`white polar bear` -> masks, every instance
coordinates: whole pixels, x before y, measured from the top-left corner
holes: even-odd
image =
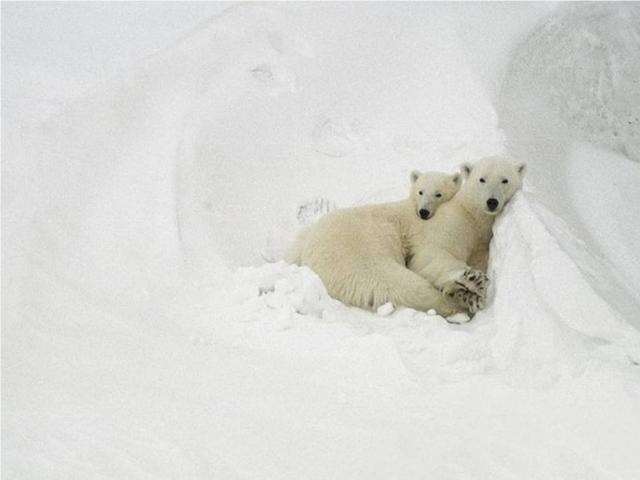
[[[461,174],[450,175],[437,172],[422,173],[415,171],[411,173],[411,192],[409,198],[402,201],[338,210],[323,217],[300,234],[287,258],[289,262],[308,266],[318,274],[331,296],[347,304],[366,309],[376,309],[387,302],[424,311],[435,309],[445,317],[461,309],[423,278],[406,268],[405,260],[407,253],[420,243],[420,238],[430,222],[425,221],[433,216],[440,205],[450,200],[459,189],[462,182]]]
[[[429,281],[437,288],[473,313],[484,307],[487,283],[486,270],[493,224],[496,217],[512,197],[521,187],[526,167],[524,163],[514,163],[502,157],[487,157],[472,165],[464,163],[460,169],[467,180],[452,200],[440,208],[421,237],[422,244],[417,246],[410,252],[407,264],[410,269]]]

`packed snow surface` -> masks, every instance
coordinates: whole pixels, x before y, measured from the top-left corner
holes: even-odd
[[[3,106],[2,467],[5,478],[347,478],[636,479],[640,474],[637,438],[640,428],[640,215],[640,173],[637,154],[638,123],[627,123],[638,87],[628,55],[638,54],[637,6],[616,4],[581,8],[539,4],[255,4],[230,7],[151,56],[132,63],[93,87],[70,93],[74,83],[37,63],[24,65],[9,33],[3,51]],[[471,322],[385,305],[373,313],[347,307],[331,298],[314,272],[279,260],[300,226],[337,207],[403,198],[411,169],[454,171],[460,161],[507,151],[530,164],[525,186],[495,224],[490,261],[491,301]],[[3,4],[3,11],[18,24],[31,7]],[[28,82],[49,75],[58,88],[49,93]]]

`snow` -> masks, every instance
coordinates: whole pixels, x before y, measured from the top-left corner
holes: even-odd
[[[200,4],[3,4],[3,75],[2,468],[7,478],[637,478],[640,464],[635,446],[640,425],[640,267],[638,263],[640,174],[632,146],[639,126],[630,126],[619,143],[594,133],[594,98],[602,99],[609,127],[627,117],[619,99],[633,101],[637,92],[625,59],[614,81],[588,87],[610,58],[617,62],[637,47],[633,26],[637,6],[614,4],[596,9],[544,4],[292,4],[235,6]],[[383,305],[376,314],[348,307],[330,297],[313,271],[280,261],[284,248],[300,227],[336,207],[402,198],[411,169],[452,170],[463,160],[506,150],[529,162],[527,183],[496,224],[491,249],[489,306],[469,321]],[[557,78],[573,57],[586,77]],[[53,42],[37,43],[23,35],[34,24]],[[583,45],[601,45],[606,54],[594,54]],[[548,53],[550,37],[563,55]]]
[[[556,115],[566,129],[572,134],[596,144],[601,144],[621,152],[634,161],[640,161],[640,140],[638,133],[640,121],[636,107],[640,102],[640,87],[636,80],[640,75],[640,9],[637,4],[619,8],[601,4],[588,9],[577,7],[569,8],[536,29],[527,40],[528,45],[516,54],[510,82],[527,82],[532,88],[528,92],[536,91],[543,97],[547,107]],[[547,62],[551,56],[555,60],[551,63]]]
[[[382,316],[386,316],[390,314],[394,311],[394,305],[390,302],[388,302],[378,307],[377,312],[378,315]]]

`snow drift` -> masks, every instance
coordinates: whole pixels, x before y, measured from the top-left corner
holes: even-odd
[[[13,195],[4,204],[3,287],[3,467],[8,476],[34,478],[328,478],[478,478],[634,478],[640,468],[633,444],[640,427],[638,269],[611,245],[637,241],[637,216],[624,208],[639,195],[635,182],[614,184],[602,214],[584,215],[601,203],[584,204],[585,179],[601,176],[603,163],[616,165],[622,178],[638,178],[637,164],[592,146],[552,136],[557,111],[531,99],[532,82],[515,75],[528,48],[555,65],[539,45],[546,27],[567,16],[592,26],[579,9],[562,9],[540,21],[548,6],[359,5],[349,4],[234,7],[193,31],[176,44],[143,62],[126,80],[96,90],[12,141],[3,166]],[[385,317],[346,307],[328,296],[319,279],[309,269],[261,259],[276,256],[296,229],[299,204],[324,197],[341,206],[405,196],[407,173],[414,168],[454,170],[459,161],[506,149],[528,160],[533,174],[495,227],[489,273],[493,280],[490,306],[467,325],[451,325],[440,317],[403,308]],[[485,35],[496,40],[492,50],[479,52],[470,40]],[[629,18],[614,6],[600,11],[610,24]],[[627,80],[615,83],[615,98],[626,98]],[[614,230],[613,240],[597,233],[605,226]],[[523,34],[538,21],[532,42]],[[478,67],[488,55],[493,71]],[[461,25],[460,12],[474,14]],[[607,191],[600,181],[592,191]]]

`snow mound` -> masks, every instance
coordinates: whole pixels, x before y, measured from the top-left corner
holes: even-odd
[[[493,281],[492,290],[494,297],[488,309],[477,314],[478,323],[492,323],[496,335],[491,341],[492,356],[498,368],[533,382],[549,382],[565,374],[578,375],[589,357],[608,357],[623,362],[640,363],[640,337],[638,331],[625,322],[614,308],[597,293],[546,227],[544,222],[525,195],[519,195],[513,200],[495,226],[492,244],[489,274]],[[552,214],[539,205],[538,210],[546,216],[546,222],[551,223]]]

